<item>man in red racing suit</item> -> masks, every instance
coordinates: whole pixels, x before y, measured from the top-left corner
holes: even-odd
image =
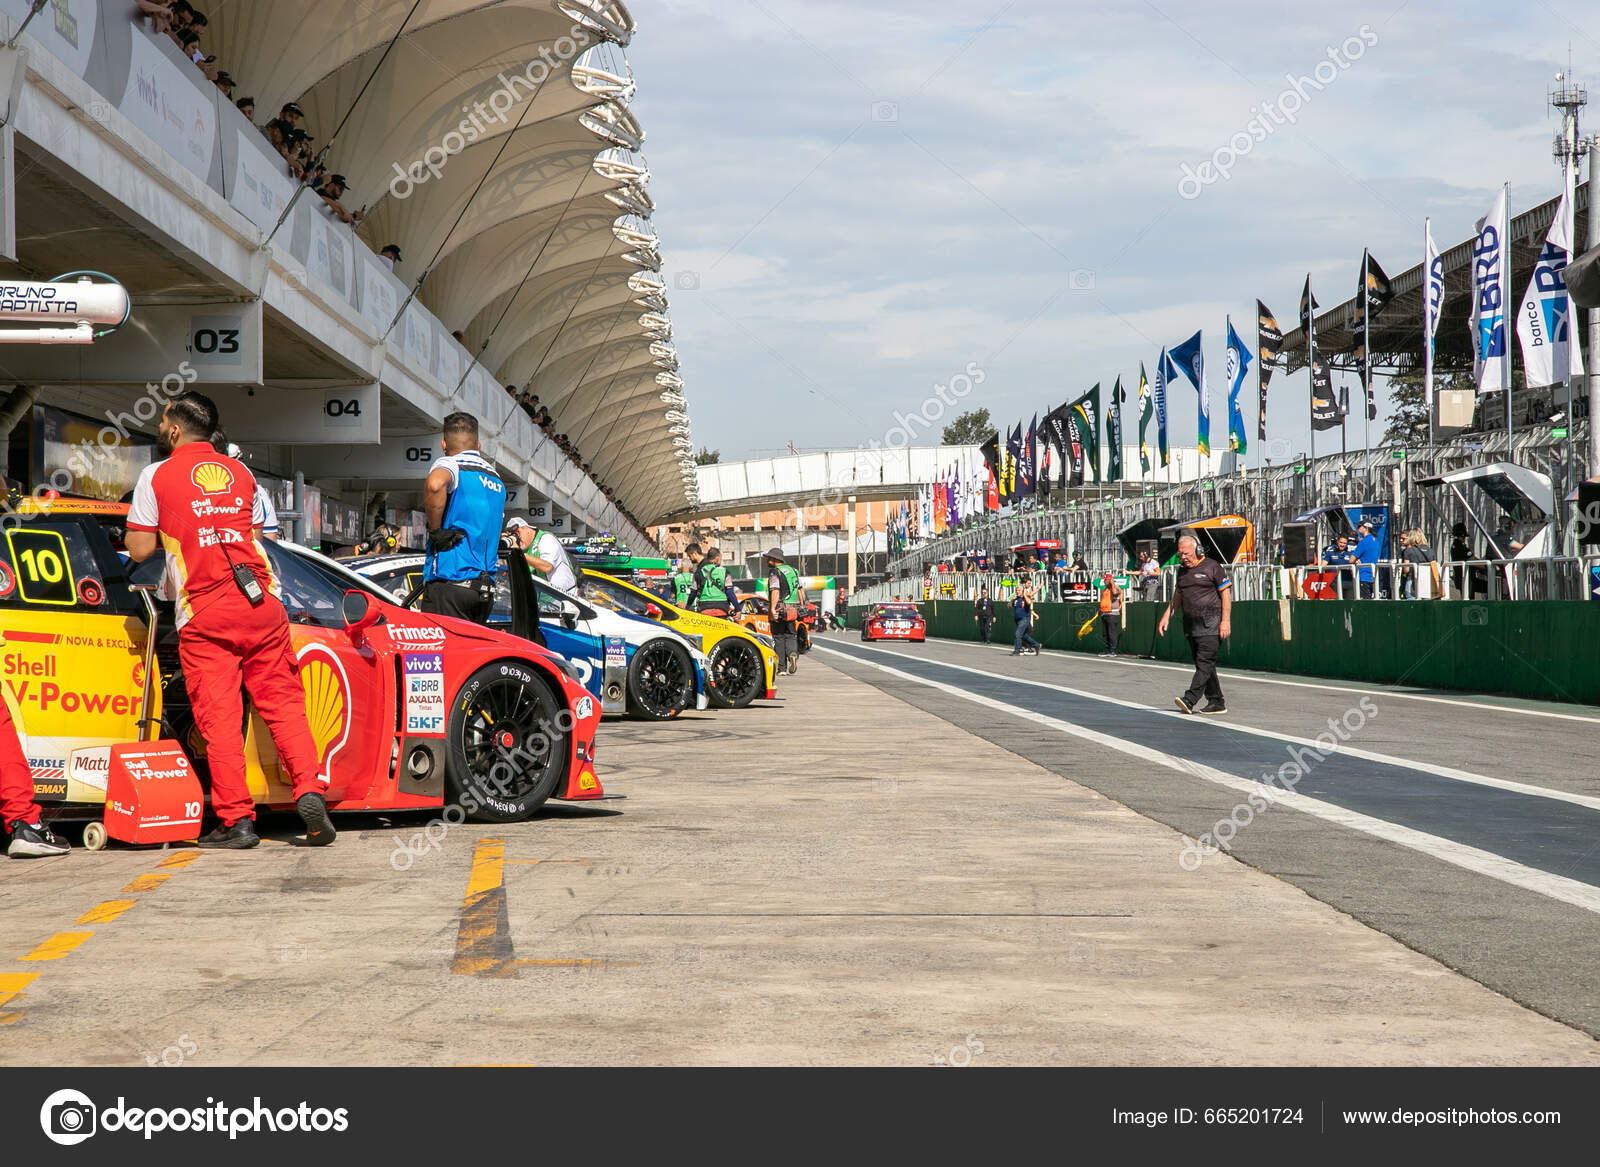
[[[69,845],[52,834],[43,823],[40,810],[33,800],[34,788],[31,771],[16,728],[6,703],[0,698],[0,813],[10,838],[6,853],[12,857],[45,857],[64,854],[70,850]]]
[[[205,740],[211,777],[211,804],[220,825],[199,841],[202,846],[240,849],[257,846],[253,800],[247,785],[242,728],[241,680],[271,731],[279,756],[290,772],[297,809],[312,845],[332,843],[335,834],[324,799],[327,783],[318,776],[318,755],[305,714],[305,701],[278,583],[259,538],[263,518],[253,476],[243,464],[216,451],[209,440],[219,427],[215,403],[199,393],[184,392],[166,405],[157,434],[171,456],[146,468],[136,484],[127,522],[126,546],[132,559],[144,561],[160,546],[166,549],[168,581],[175,594],[180,657],[197,727]]]

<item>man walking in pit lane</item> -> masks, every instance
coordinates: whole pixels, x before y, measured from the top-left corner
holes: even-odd
[[[991,642],[991,632],[995,618],[995,610],[994,601],[990,597],[986,588],[981,588],[979,598],[975,601],[974,614],[979,629],[981,642],[986,644]]]
[[[497,471],[481,456],[478,421],[471,413],[459,411],[444,417],[441,443],[444,453],[424,480],[423,499],[428,538],[421,609],[428,613],[463,618],[482,625],[488,621],[494,598],[493,577],[497,569],[506,491]]]
[[[780,547],[773,547],[766,553],[767,583],[770,629],[778,655],[777,670],[792,675],[797,672],[799,652],[798,645],[798,629],[805,602],[798,571],[786,561]]]
[[[1112,573],[1106,572],[1100,582],[1099,611],[1103,637],[1104,649],[1099,655],[1103,657],[1116,657],[1120,631],[1123,593]]]
[[[1024,655],[1024,644],[1030,648],[1033,655],[1038,655],[1042,644],[1030,635],[1034,617],[1034,607],[1032,585],[1028,583],[1022,583],[1012,601],[1012,605],[1016,628],[1012,656]]]
[[[211,805],[220,825],[198,841],[201,847],[254,848],[260,841],[253,828],[255,806],[246,778],[241,683],[270,731],[277,751],[292,780],[294,799],[311,845],[331,844],[336,836],[324,798],[328,783],[320,776],[317,749],[307,721],[305,701],[279,584],[260,538],[263,515],[253,476],[243,464],[216,451],[207,439],[218,431],[218,411],[209,397],[190,391],[173,398],[164,408],[157,437],[170,456],[145,468],[136,483],[127,519],[125,543],[130,558],[140,563],[165,548],[167,581],[175,593],[179,653],[195,723],[206,744],[211,780]]]
[[[1182,608],[1184,631],[1195,661],[1195,672],[1188,690],[1173,701],[1185,713],[1194,713],[1202,694],[1208,699],[1200,714],[1226,713],[1226,702],[1217,676],[1215,663],[1220,641],[1231,635],[1231,581],[1221,564],[1205,557],[1196,539],[1190,535],[1181,535],[1178,541],[1178,552],[1181,565],[1174,594],[1157,625],[1158,635],[1165,635],[1173,610]]]
[[[49,857],[69,853],[70,845],[54,835],[43,822],[40,809],[34,800],[35,789],[29,764],[5,700],[0,697],[0,812],[9,840],[6,853],[12,858],[32,858]]]

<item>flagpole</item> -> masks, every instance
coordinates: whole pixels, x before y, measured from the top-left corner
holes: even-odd
[[[1512,285],[1510,238],[1501,238],[1500,245],[1502,260],[1502,270],[1499,278],[1502,290],[1502,304],[1504,335],[1504,358],[1502,364],[1502,385],[1505,397],[1508,435],[1507,461],[1514,461],[1514,421],[1512,403],[1511,372],[1512,352],[1511,338],[1513,309],[1510,302],[1509,290]],[[1503,223],[1505,227],[1505,235],[1509,235],[1510,216],[1509,181],[1503,184],[1504,200]]]
[[[1314,298],[1310,291],[1308,274],[1305,298],[1305,324],[1308,374],[1311,383],[1307,394],[1308,416],[1310,420],[1310,455],[1311,465],[1308,470],[1312,477],[1311,487],[1315,485],[1315,435],[1316,431],[1314,411],[1315,366],[1314,355]],[[1308,498],[1315,492],[1308,492]]]
[[[1431,238],[1431,217],[1425,217],[1424,264],[1424,315],[1423,319],[1425,368],[1425,408],[1427,415],[1429,459],[1431,460],[1434,442],[1434,371],[1433,322],[1430,318],[1430,306],[1432,273]]]
[[[1371,459],[1370,414],[1369,403],[1372,399],[1372,364],[1373,356],[1370,345],[1370,332],[1371,306],[1369,281],[1370,249],[1364,248],[1362,278],[1363,330],[1363,402],[1364,445],[1369,453],[1368,471],[1371,471]]]

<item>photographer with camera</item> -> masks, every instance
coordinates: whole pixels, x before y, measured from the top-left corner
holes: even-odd
[[[424,481],[423,500],[427,531],[427,544],[421,610],[433,614],[457,617],[484,625],[489,618],[494,598],[493,578],[497,565],[507,491],[496,470],[481,456],[478,422],[474,415],[460,410],[444,417],[441,444],[444,453]]]

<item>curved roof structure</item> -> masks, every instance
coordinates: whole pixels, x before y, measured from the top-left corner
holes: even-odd
[[[645,136],[628,107],[634,85],[622,51],[635,33],[633,17],[619,0],[420,0],[376,0],[355,6],[284,0],[270,5],[221,7],[211,16],[208,47],[254,84],[259,120],[292,100],[305,110],[304,126],[328,152],[328,167],[349,178],[345,206],[368,208],[360,233],[374,250],[395,242],[407,258],[397,271],[439,321],[464,333],[466,348],[503,384],[531,389],[603,482],[641,523],[692,504],[695,485],[686,417],[651,211],[647,167],[637,153]]]

